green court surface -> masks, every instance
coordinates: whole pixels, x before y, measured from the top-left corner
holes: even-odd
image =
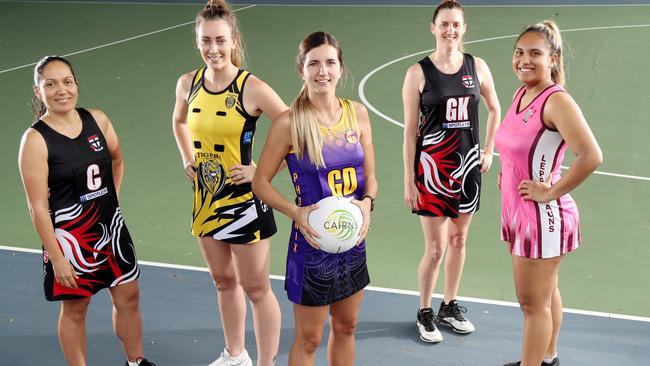
[[[199,250],[189,231],[191,210],[190,185],[185,180],[170,125],[177,76],[202,65],[194,46],[192,21],[200,5],[59,4],[0,2],[0,85],[3,133],[0,137],[0,162],[2,191],[0,217],[0,245],[38,248],[40,244],[29,220],[16,162],[20,137],[31,121],[32,66],[27,66],[47,54],[71,55],[80,86],[80,106],[102,108],[114,122],[124,150],[126,173],[120,202],[141,260],[204,266]],[[650,213],[649,127],[645,113],[650,102],[647,41],[650,37],[650,6],[577,7],[467,7],[467,51],[485,59],[492,70],[504,113],[518,83],[509,68],[514,37],[526,24],[543,19],[554,19],[566,33],[568,89],[583,110],[606,156],[600,171],[619,175],[595,174],[573,193],[581,211],[583,245],[575,254],[568,255],[561,268],[561,287],[566,308],[650,317],[650,302],[647,291],[650,274]],[[314,30],[331,31],[341,42],[350,76],[341,94],[359,101],[359,83],[364,80],[363,92],[369,103],[388,119],[371,111],[380,192],[368,241],[369,268],[374,286],[417,291],[416,271],[423,245],[418,219],[405,208],[402,198],[402,129],[387,119],[401,120],[401,86],[405,70],[435,46],[428,29],[433,7],[308,6],[235,6],[243,10],[237,13],[246,43],[250,70],[271,85],[288,104],[301,87],[293,66],[299,40]],[[497,162],[484,178],[481,210],[475,216],[470,232],[465,270],[460,295],[485,299],[515,301],[509,255],[499,237],[500,196],[494,180],[499,169]],[[272,239],[272,274],[283,275],[289,222],[278,213],[279,233]],[[260,119],[255,155],[259,154],[270,121]],[[274,182],[286,195],[292,194],[288,174],[283,171]],[[385,67],[365,79],[370,72],[394,60],[412,55]]]

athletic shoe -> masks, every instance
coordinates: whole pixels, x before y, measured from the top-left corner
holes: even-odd
[[[418,310],[417,314],[417,318],[416,325],[419,331],[421,341],[432,343],[437,343],[443,340],[442,334],[440,332],[437,328],[434,322],[434,318],[435,316],[431,308],[426,308]]]
[[[552,361],[551,363],[547,363],[543,361],[542,360],[541,366],[560,366],[560,364],[559,357],[555,357]],[[516,361],[518,362],[513,362],[502,365],[504,366],[519,366],[521,365],[521,361]]]
[[[140,366],[156,366],[155,363],[152,362],[147,360],[148,359],[142,358],[141,357],[136,359],[136,363]],[[128,360],[125,364],[125,366],[129,366]]]
[[[220,355],[221,356],[208,366],[253,366],[252,361],[248,353],[244,348],[243,352],[239,356],[235,357],[231,356],[225,347],[224,350]]]
[[[468,320],[463,317],[461,313],[466,313],[467,309],[464,307],[457,304],[456,300],[451,300],[449,304],[445,304],[443,299],[441,303],[438,315],[435,320],[441,325],[447,325],[454,331],[457,333],[465,334],[473,332],[475,329],[474,325]]]

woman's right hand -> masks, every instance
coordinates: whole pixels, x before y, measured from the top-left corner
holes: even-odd
[[[187,179],[192,182],[194,181],[196,174],[195,160],[192,160],[185,163],[184,164],[184,172]]]
[[[501,189],[501,180],[502,174],[503,173],[499,172],[497,178],[497,186],[500,191]]]
[[[406,206],[412,210],[417,210],[420,203],[422,203],[420,195],[416,185],[413,179],[405,179],[404,186],[404,199]]]
[[[51,260],[55,278],[56,282],[67,288],[78,288],[75,280],[79,278],[75,272],[73,267],[70,263],[65,257],[61,257],[60,259],[56,260]]]
[[[308,220],[310,213],[318,208],[320,206],[317,204],[312,204],[312,205],[301,207],[297,207],[296,213],[293,219],[297,226],[299,230],[305,238],[309,245],[310,245],[316,249],[320,249],[319,244],[315,240],[315,238],[320,238],[320,236],[310,225]]]

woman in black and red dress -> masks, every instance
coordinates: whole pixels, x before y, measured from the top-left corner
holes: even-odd
[[[59,338],[64,355],[69,365],[85,365],[85,318],[92,296],[103,288],[109,288],[113,306],[113,322],[116,334],[121,340],[127,359],[127,366],[148,366],[154,364],[144,359],[141,338],[141,320],[137,279],[140,274],[133,243],[124,222],[117,198],[123,174],[122,152],[115,132],[108,117],[100,110],[87,110],[76,107],[78,95],[77,82],[70,63],[61,57],[47,56],[37,63],[34,73],[34,88],[37,121],[23,134],[19,155],[19,167],[33,224],[42,242],[45,298],[50,301],[62,301],[59,322]]]

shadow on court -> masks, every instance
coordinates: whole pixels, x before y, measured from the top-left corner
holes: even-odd
[[[457,335],[443,329],[444,342],[434,345],[420,342],[415,326],[415,314],[418,301],[414,296],[372,291],[366,291],[357,332],[357,365],[499,365],[516,359],[519,352],[522,318],[518,308],[513,307],[464,302],[470,318],[478,328],[472,335]],[[217,357],[224,344],[216,304],[215,290],[206,272],[149,266],[143,265],[140,281],[144,347],[147,357],[161,366],[207,365]],[[40,254],[0,250],[0,267],[3,279],[0,285],[0,365],[65,365],[59,346],[56,328],[59,305],[45,301],[42,291]],[[591,365],[616,365],[635,366],[648,365],[650,354],[647,346],[650,339],[650,323],[573,314],[565,314],[559,349],[562,364],[572,366]],[[120,366],[124,364],[123,351],[112,330],[110,301],[105,290],[94,297],[87,322],[87,342],[88,364],[95,366]],[[286,298],[281,281],[271,281],[282,308],[282,333],[277,365],[286,365],[293,335],[292,305]],[[246,346],[254,359],[256,354],[250,309],[247,322]],[[317,365],[326,365],[326,335],[317,354]],[[434,308],[440,300],[434,299]]]

